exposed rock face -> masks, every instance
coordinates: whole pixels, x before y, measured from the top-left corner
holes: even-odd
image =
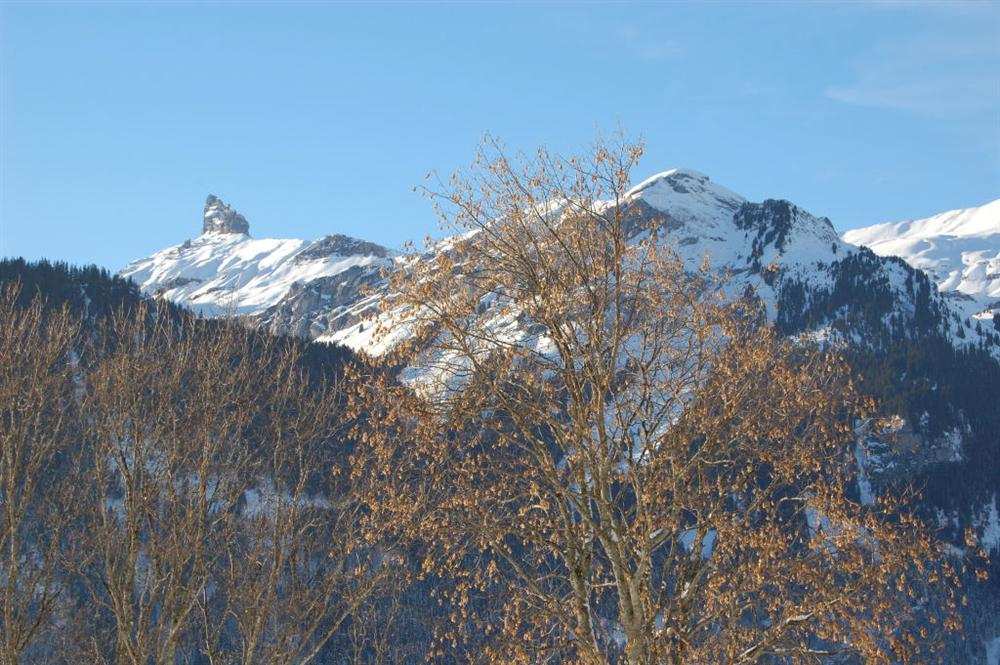
[[[658,210],[639,197],[623,205],[623,213],[625,233],[630,240],[647,230],[654,222],[665,230],[670,231],[676,231],[683,228],[683,224],[672,217],[669,213]]]
[[[385,259],[389,254],[389,250],[378,244],[354,238],[341,234],[332,234],[315,241],[310,244],[296,256],[295,261],[300,262],[332,256],[348,256],[359,255],[374,256]]]
[[[203,233],[230,233],[249,234],[249,225],[246,218],[213,194],[208,194],[204,209]]]
[[[173,289],[179,288],[193,284],[198,284],[204,281],[198,278],[179,277],[175,277],[165,281],[158,287],[154,290],[154,295],[160,296]]]
[[[367,295],[368,290],[376,291],[383,284],[382,265],[377,264],[353,266],[338,274],[295,283],[284,297],[257,317],[258,324],[276,334],[289,334],[311,339],[352,326],[364,318],[377,315],[379,300],[377,295]]]
[[[826,233],[831,246],[837,243],[836,234],[829,219],[825,218],[813,218],[789,201],[783,200],[768,199],[760,203],[744,202],[734,215],[733,221],[737,228],[754,233],[751,255],[751,259],[760,257],[767,246],[772,245],[780,252],[784,251],[789,234],[797,224],[810,224],[814,233]],[[811,221],[802,221],[810,217]]]

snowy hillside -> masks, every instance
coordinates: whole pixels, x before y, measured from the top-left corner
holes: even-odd
[[[846,232],[842,238],[852,244],[866,246],[880,256],[898,256],[911,265],[928,273],[941,291],[952,294],[958,306],[964,310],[967,316],[978,314],[989,316],[1000,309],[1000,198],[979,207],[949,211],[924,219],[879,224]]]
[[[209,316],[230,314],[260,316],[305,285],[320,280],[346,285],[350,300],[357,296],[357,287],[378,273],[382,266],[391,263],[390,252],[382,246],[341,235],[331,235],[315,241],[292,239],[256,239],[249,236],[249,225],[244,217],[211,194],[206,201],[202,234],[127,265],[119,274],[135,281],[145,293],[162,297]]]
[[[779,262],[791,275],[816,275],[820,265],[832,261],[844,245],[837,236],[828,220],[816,218],[788,202],[768,200],[762,203],[751,203],[738,194],[714,182],[707,175],[688,169],[671,169],[649,177],[630,190],[634,227],[639,233],[644,221],[654,217],[661,218],[667,232],[665,239],[692,267],[707,258],[711,266],[721,271],[726,270],[737,275],[732,292],[741,293],[748,283],[760,292],[773,316],[777,294],[762,277],[763,267]],[[377,354],[389,348],[402,335],[399,331],[404,314],[396,312],[383,315],[377,327],[365,322],[326,334],[319,340],[347,345],[353,349]],[[438,246],[446,249],[451,246],[446,240]],[[379,339],[378,330],[390,330]]]
[[[645,179],[630,191],[630,211],[637,234],[647,219],[661,218],[666,240],[692,267],[703,260],[731,276],[730,288],[734,296],[752,290],[762,299],[770,317],[788,332],[815,332],[854,341],[872,341],[890,336],[889,327],[930,326],[960,346],[993,342],[994,328],[973,325],[966,303],[920,291],[921,276],[900,260],[880,258],[839,238],[828,218],[817,217],[785,200],[750,201],[695,171],[675,168]],[[134,279],[147,294],[163,297],[209,316],[241,315],[272,331],[341,344],[376,355],[407,336],[404,312],[377,314],[384,271],[396,265],[396,258],[384,247],[338,234],[314,241],[250,238],[248,220],[216,197],[206,200],[202,235],[127,265],[120,275]],[[1000,237],[995,225],[999,201],[974,211],[948,213],[925,221],[882,226],[849,234],[849,240],[874,239],[878,247],[899,238],[938,248],[943,228],[964,241],[987,244]],[[997,248],[991,257],[968,269],[960,284],[1000,298]],[[446,239],[424,257],[454,245]],[[966,252],[959,257],[967,263],[972,255]],[[388,338],[375,333],[390,328]]]
[[[983,333],[965,322],[966,316],[936,293],[920,294],[920,275],[900,261],[880,258],[841,240],[828,219],[815,216],[785,200],[769,200],[754,204],[696,171],[675,168],[650,177],[631,189],[631,214],[636,216],[634,228],[643,229],[642,221],[655,217],[662,218],[666,241],[693,267],[706,258],[712,267],[731,275],[730,292],[737,296],[751,289],[762,299],[770,317],[790,332],[819,332],[851,341],[887,338],[890,326],[910,326],[919,318],[921,326],[930,326],[959,345],[980,343]],[[361,320],[348,327],[331,326],[319,341],[343,344],[355,350],[379,354],[407,335],[404,312],[383,313],[375,326],[371,320]]]

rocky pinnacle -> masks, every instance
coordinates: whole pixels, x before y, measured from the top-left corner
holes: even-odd
[[[214,195],[210,194],[206,199],[204,211],[203,233],[236,233],[249,234],[249,225],[245,217],[237,212],[230,206]]]

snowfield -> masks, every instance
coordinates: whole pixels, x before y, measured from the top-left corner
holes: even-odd
[[[842,237],[847,243],[866,246],[879,255],[900,257],[914,267],[925,271],[935,281],[942,292],[951,293],[961,309],[968,315],[991,316],[993,312],[1000,311],[1000,198],[982,206],[949,211],[924,219],[885,223],[846,232]]]
[[[157,252],[151,256],[129,264],[118,273],[135,281],[145,293],[162,297],[207,316],[234,315],[257,315],[280,302],[295,285],[341,274],[355,267],[377,267],[392,263],[387,249],[343,236],[330,236],[313,242],[295,239],[255,239],[244,233],[208,231],[183,243]],[[213,211],[207,207],[206,215]]]

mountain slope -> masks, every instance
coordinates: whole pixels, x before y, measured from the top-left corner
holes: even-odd
[[[649,218],[660,217],[667,241],[691,266],[706,259],[713,268],[728,274],[731,294],[755,293],[765,304],[769,317],[789,332],[806,332],[871,345],[909,329],[934,330],[959,347],[989,347],[994,354],[1000,353],[1000,335],[990,322],[976,322],[971,316],[982,309],[981,300],[994,291],[986,285],[963,299],[942,296],[937,289],[924,289],[922,276],[901,260],[880,257],[839,238],[828,218],[817,217],[787,201],[770,199],[756,204],[693,170],[671,169],[644,180],[629,191],[629,207],[637,234]],[[137,282],[146,294],[165,298],[208,316],[239,315],[270,331],[341,344],[376,355],[407,335],[400,313],[378,313],[384,271],[394,269],[399,258],[380,245],[335,234],[315,241],[250,238],[248,220],[215,196],[207,197],[201,235],[127,265],[120,274]],[[908,238],[941,237],[940,227],[969,242],[991,242],[991,222],[1000,202],[976,210],[944,214],[921,223],[886,225],[848,235],[850,240]],[[976,274],[988,281],[996,277],[992,263],[979,261],[961,283],[970,289]],[[453,246],[447,239],[415,261],[424,260]],[[376,329],[393,328],[393,338],[377,338]]]
[[[923,287],[926,279],[902,261],[877,257],[866,249],[856,247],[841,240],[828,219],[815,216],[788,201],[770,199],[759,203],[750,202],[701,173],[675,168],[645,180],[630,191],[629,214],[637,234],[649,218],[661,218],[665,241],[692,267],[705,259],[714,268],[729,275],[729,291],[735,296],[751,291],[763,301],[770,319],[779,322],[789,332],[816,332],[853,342],[888,340],[893,329],[934,330],[958,346],[996,346],[1000,340],[991,327],[975,328],[962,310],[954,307],[934,289]],[[363,319],[349,326],[332,326],[318,340],[343,344],[360,351],[377,354],[386,350],[401,336],[405,337],[404,312],[387,312],[378,317],[379,326]],[[376,330],[390,329],[389,337],[377,335]]]
[[[911,265],[926,272],[943,292],[950,293],[960,308],[968,315],[990,316],[1000,310],[1000,198],[979,207],[948,211],[928,218],[879,224],[846,232],[842,238],[847,242],[868,247],[879,256],[898,256]]]
[[[119,274],[137,282],[144,293],[164,298],[208,316],[228,315],[259,316],[308,283],[324,279],[348,292],[340,301],[350,300],[361,286],[371,281],[383,266],[391,263],[389,250],[378,245],[341,235],[330,235],[315,241],[292,239],[256,239],[249,236],[249,225],[245,218],[213,195],[209,195],[205,205],[202,235],[128,264]],[[304,336],[313,337],[305,331],[297,331]]]

